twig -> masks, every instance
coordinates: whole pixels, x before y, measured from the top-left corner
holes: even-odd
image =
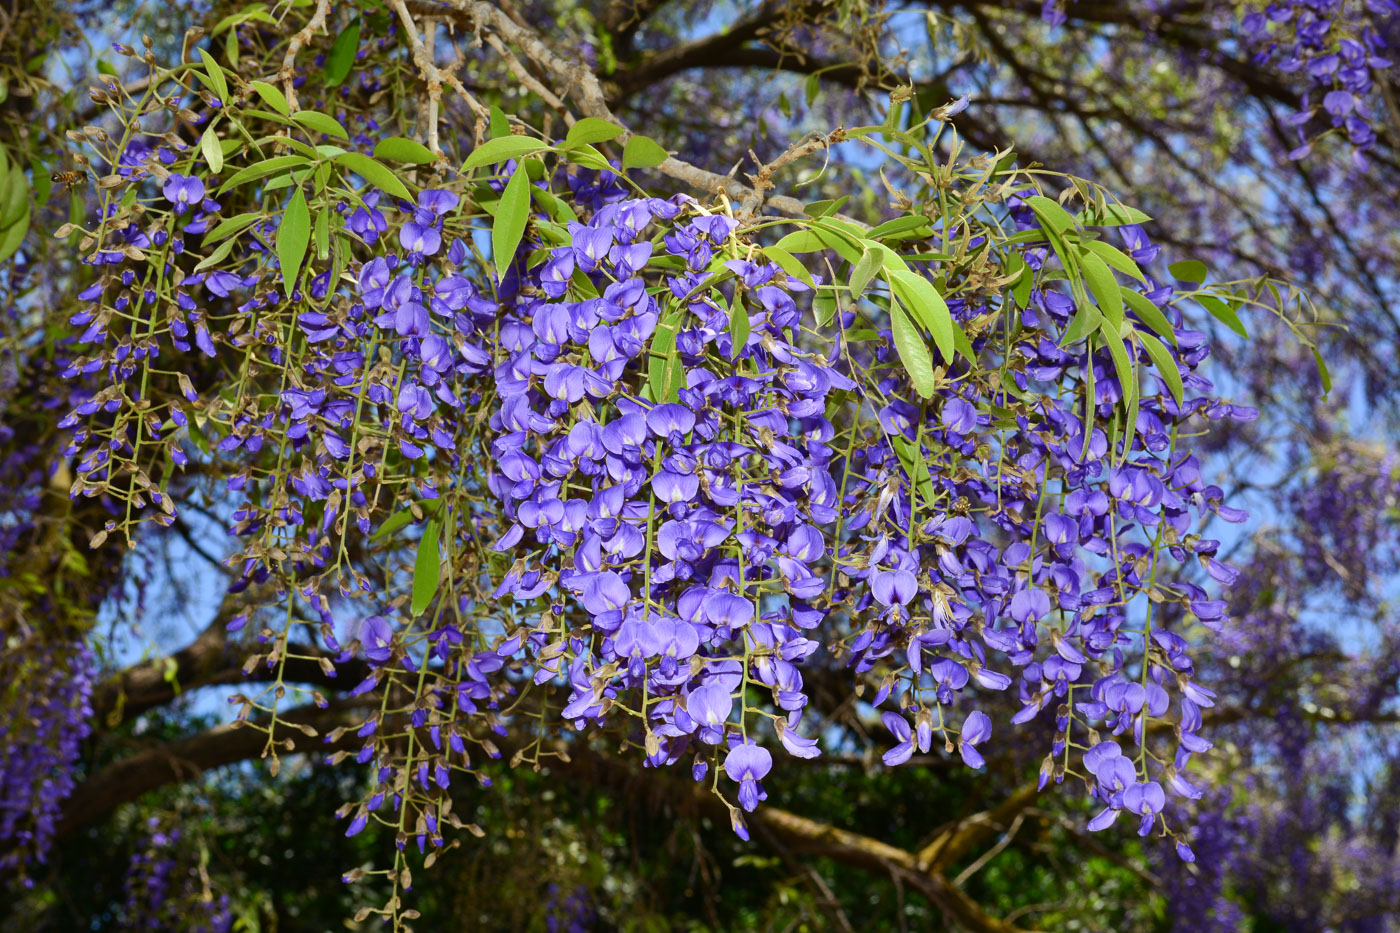
[[[754,160],[760,166],[756,174],[748,176],[753,186],[751,191],[740,203],[739,215],[752,219],[761,208],[766,192],[773,188],[772,177],[777,170],[813,152],[825,150],[845,139],[845,127],[839,127],[827,134],[813,133],[791,145],[773,161],[761,164]]]
[[[495,34],[486,36],[486,41],[504,58],[508,67],[512,73],[525,87],[543,99],[548,106],[561,113],[566,125],[572,127],[577,120],[561,99],[538,80],[509,48]]]
[[[488,29],[520,50],[526,58],[551,74],[565,93],[577,93],[577,104],[583,115],[603,119],[623,127],[624,131],[620,140],[624,144],[632,134],[608,107],[602,85],[597,76],[584,63],[568,61],[553,51],[538,32],[515,21],[499,7],[481,0],[445,0],[447,6],[460,12],[479,29]],[[753,196],[753,189],[734,179],[706,170],[672,156],[657,166],[657,171],[713,195],[723,194],[731,200],[740,203]],[[766,203],[777,211],[793,216],[804,216],[804,205],[798,199],[786,196],[766,197]],[[404,0],[393,0],[400,7]]]
[[[1017,815],[1006,832],[996,844],[985,852],[953,880],[954,885],[960,887],[1010,844],[1024,822],[1024,812]]]
[[[436,66],[430,45],[426,45],[420,36],[418,26],[403,0],[390,0],[390,4],[397,14],[405,29],[414,63],[427,86],[428,110],[429,125],[427,129],[428,148],[441,159],[446,158],[440,147],[438,120],[443,85],[447,84],[462,95],[479,122],[489,119],[489,110],[471,95],[454,74],[445,74]],[[433,43],[434,18],[426,18],[429,28],[428,42]]]
[[[331,0],[317,0],[315,11],[305,26],[291,37],[284,57],[281,71],[279,75],[290,110],[294,112],[298,109],[297,96],[294,86],[295,60],[297,55],[311,39],[316,32],[325,30]]]

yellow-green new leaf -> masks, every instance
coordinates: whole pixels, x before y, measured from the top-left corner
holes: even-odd
[[[780,247],[772,246],[763,248],[762,252],[790,276],[799,280],[809,287],[815,289],[817,286],[811,274],[791,253]]]
[[[868,250],[862,256],[859,262],[855,266],[849,279],[850,295],[852,301],[858,300],[882,266],[881,256],[878,250]]]
[[[241,184],[276,174],[293,168],[306,166],[311,163],[304,156],[290,155],[270,158],[246,167],[238,171],[219,187],[220,193],[225,192]]]
[[[1026,199],[1026,202],[1041,223],[1042,227],[1061,235],[1076,225],[1076,218],[1055,201],[1042,195],[1036,195]]]
[[[221,68],[215,59],[205,50],[201,48],[199,52],[209,78],[210,88],[225,107],[230,103],[228,93],[228,88],[226,79]]]
[[[467,171],[484,165],[503,162],[552,148],[549,145],[538,139],[532,137],[507,135],[492,139],[475,148],[463,164],[462,170]]]
[[[1133,259],[1121,250],[1101,240],[1083,240],[1079,242],[1080,250],[1087,250],[1095,255],[1110,267],[1145,284],[1147,280],[1139,267]]]
[[[1235,311],[1227,303],[1216,297],[1204,294],[1195,296],[1195,300],[1199,302],[1210,314],[1242,338],[1248,339],[1248,333]]]
[[[934,394],[935,382],[929,347],[913,321],[896,300],[890,303],[891,329],[896,351],[910,376],[913,387],[920,396],[927,398]]]
[[[361,176],[367,182],[394,196],[407,200],[412,200],[412,195],[395,173],[382,164],[371,158],[355,152],[346,152],[334,157],[335,161]]]
[[[373,154],[376,159],[403,162],[413,164],[428,164],[434,162],[437,157],[430,149],[414,140],[402,137],[389,137],[376,144]]]
[[[289,103],[281,90],[268,83],[260,81],[253,81],[250,85],[267,106],[285,118],[290,115]]]
[[[348,141],[350,135],[340,122],[329,116],[315,111],[299,111],[290,117],[296,123],[313,132],[342,139]]]
[[[734,299],[730,306],[730,333],[732,344],[730,359],[736,359],[743,349],[749,337],[751,325],[747,310],[737,290]]]
[[[0,262],[7,260],[19,249],[29,229],[31,216],[27,206],[17,221],[0,231]]]
[[[1177,340],[1173,327],[1162,311],[1149,299],[1143,295],[1130,289],[1124,289],[1122,295],[1129,309],[1133,311],[1141,320],[1175,347]]]
[[[622,127],[608,121],[594,117],[585,117],[577,122],[568,130],[565,141],[565,148],[570,148],[584,144],[590,144],[607,141],[615,138],[624,132]]]
[[[947,304],[930,281],[914,272],[898,270],[886,270],[893,291],[897,293],[899,300],[911,310],[932,336],[945,362],[952,362],[955,349],[952,317]]]
[[[1138,337],[1178,405],[1182,404],[1184,396],[1184,386],[1178,365],[1169,350],[1152,335],[1139,332]]]
[[[1123,320],[1124,304],[1121,289],[1112,272],[1104,261],[1092,253],[1082,252],[1079,257],[1079,265],[1084,278],[1106,320],[1116,333]]]
[[[221,172],[224,162],[223,152],[218,138],[212,126],[205,129],[201,137],[201,150],[212,174],[217,174]]]
[[[633,136],[627,142],[624,148],[622,164],[623,169],[638,168],[648,168],[657,166],[665,162],[669,155],[664,148],[654,141],[644,136]]]

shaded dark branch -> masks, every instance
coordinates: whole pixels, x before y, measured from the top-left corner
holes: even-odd
[[[636,34],[659,9],[666,4],[667,0],[610,0],[600,17],[601,25],[613,36],[613,52],[619,58],[629,57],[632,52]]]
[[[249,652],[247,646],[229,640],[225,626],[235,610],[230,604],[193,642],[173,654],[129,667],[110,678],[96,690],[93,699],[94,721],[102,728],[112,728],[148,710],[171,702],[182,692],[212,686],[271,681],[276,678],[276,669],[259,664],[245,674],[243,666]],[[337,665],[335,677],[327,674],[319,659],[324,653],[313,647],[288,643],[288,655],[282,667],[282,680],[287,683],[311,684],[329,689],[349,688],[369,674],[364,661],[353,660]]]
[[[706,48],[702,56],[699,51],[667,57],[668,53],[660,53],[632,68],[620,70],[610,78],[616,89],[616,99],[624,100],[686,70],[701,68],[749,68],[805,74],[821,73],[822,77],[843,86],[858,86],[866,73],[854,64],[829,61],[766,45],[745,45],[732,43],[715,43]]]
[[[110,764],[82,782],[67,801],[56,834],[61,838],[123,805],[168,784],[185,782],[196,779],[209,770],[262,756],[267,744],[266,732],[235,722],[218,726],[201,733],[139,752]],[[279,724],[310,727],[321,734],[337,726],[352,725],[357,718],[352,714],[353,704],[331,706],[324,710],[313,706],[300,707],[278,716]],[[342,739],[340,745],[309,737],[289,729],[279,734],[278,743],[286,752],[328,751],[363,740],[351,733]],[[287,749],[284,742],[293,742],[293,749]]]

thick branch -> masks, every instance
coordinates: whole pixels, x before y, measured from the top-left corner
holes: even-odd
[[[543,36],[529,26],[518,23],[497,6],[480,0],[446,0],[444,12],[455,11],[477,28],[489,30],[516,48],[531,62],[553,77],[558,98],[572,93],[583,115],[602,119],[625,127],[619,142],[624,143],[632,134],[610,109],[601,81],[584,63],[565,59],[555,52]],[[662,173],[712,195],[722,195],[735,202],[742,202],[753,195],[752,189],[734,178],[714,173],[672,156],[656,168]],[[771,196],[765,202],[780,212],[794,216],[803,216],[803,202],[787,196]],[[506,64],[522,83],[535,78],[508,60]]]
[[[182,692],[209,686],[270,681],[277,673],[261,663],[245,674],[243,666],[248,653],[247,647],[228,640],[226,628],[227,616],[222,612],[193,642],[173,654],[129,667],[110,678],[95,691],[93,702],[93,718],[100,728],[111,728],[145,711],[171,702]],[[287,646],[288,655],[282,667],[282,679],[288,683],[312,684],[330,689],[352,686],[369,674],[365,662],[353,660],[337,665],[335,677],[327,674],[320,661],[307,658],[323,654],[315,648],[292,643]]]
[[[110,764],[81,783],[66,803],[56,834],[61,837],[106,814],[121,805],[168,784],[190,781],[212,769],[261,756],[267,744],[266,732],[235,722],[218,726],[193,736],[143,751]],[[279,724],[310,727],[321,733],[340,725],[353,725],[356,718],[345,706],[333,706],[324,710],[313,706],[303,706],[278,716]],[[279,734],[277,741],[284,753],[334,750],[337,746],[289,730]],[[342,742],[362,741],[351,732]],[[294,748],[287,749],[284,742],[294,742]]]

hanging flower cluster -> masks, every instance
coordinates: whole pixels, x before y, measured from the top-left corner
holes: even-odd
[[[82,743],[90,731],[91,701],[95,659],[81,638],[71,641],[34,634],[9,636],[0,658],[0,776],[0,875],[24,874],[27,868],[45,861],[64,802],[73,788]]]
[[[124,890],[120,928],[128,930],[166,930],[181,933],[226,933],[233,928],[233,915],[228,894],[213,892],[203,861],[183,837],[181,828],[164,825],[160,817],[151,817],[147,822],[147,832],[130,858]]]
[[[1204,421],[1255,415],[1220,399],[1198,369],[1210,350],[1148,269],[1158,254],[1130,210],[1097,202],[1075,218],[1008,166],[996,195],[977,193],[997,166],[984,158],[948,167],[970,208],[943,217],[911,213],[874,229],[819,215],[788,233],[685,196],[649,197],[591,149],[499,134],[454,175],[409,187],[374,158],[325,145],[227,168],[167,137],[93,141],[119,178],[83,245],[94,273],[64,366],[97,386],[69,414],[78,495],[107,495],[124,507],[99,536],[177,514],[169,483],[192,458],[217,469],[234,501],[227,529],[239,542],[233,591],[275,595],[228,626],[257,632],[254,665],[274,672],[264,693],[234,698],[275,754],[285,696],[324,697],[281,676],[300,622],[321,633],[324,669],[353,662],[369,670],[347,693],[370,711],[328,737],[373,769],[371,790],[342,809],[352,836],[374,819],[398,827],[397,849],[447,845],[453,775],[475,775],[472,753],[537,762],[610,730],[653,768],[683,763],[725,800],[740,835],[780,760],[823,754],[811,680],[843,684],[889,732],[888,766],[941,747],[975,768],[1022,723],[1054,720],[1041,783],[1079,776],[1101,808],[1088,827],[1102,830],[1127,810],[1142,833],[1166,833],[1166,794],[1199,795],[1184,770],[1210,744],[1199,732],[1213,693],[1196,680],[1186,638],[1196,621],[1213,628],[1225,611],[1205,586],[1234,582],[1201,520],[1241,521],[1184,442]]]
[[[1308,86],[1302,97],[1300,111],[1288,119],[1297,129],[1299,145],[1288,156],[1296,160],[1307,156],[1318,137],[1308,129],[1320,117],[1329,121],[1333,132],[1343,133],[1353,148],[1353,158],[1358,168],[1366,168],[1365,152],[1376,145],[1373,108],[1384,105],[1375,86],[1375,72],[1391,68],[1393,62],[1387,53],[1383,24],[1400,13],[1400,5],[1393,0],[1290,0],[1267,3],[1263,9],[1251,9],[1239,21],[1247,40],[1257,48],[1253,59],[1260,65],[1272,63],[1283,72],[1305,74]]]

